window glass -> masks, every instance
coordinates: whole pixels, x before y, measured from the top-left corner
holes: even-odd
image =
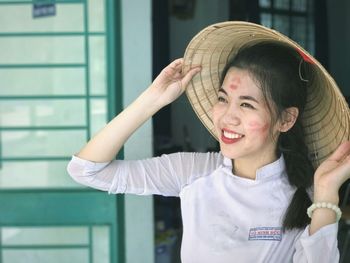
[[[91,132],[90,136],[95,134],[102,128],[106,125],[107,121],[107,103],[105,99],[91,99],[90,102],[90,110]]]
[[[1,237],[3,245],[56,245],[87,245],[89,242],[88,231],[88,227],[6,227],[2,229],[2,233]]]
[[[89,48],[90,80],[90,93],[93,95],[106,95],[106,85],[107,87],[106,78],[106,70],[105,41],[105,36],[90,36],[89,39]]]
[[[105,31],[105,20],[104,22],[105,14],[105,8],[104,1],[98,0],[89,0],[88,2],[88,6],[89,26],[89,30],[94,32],[98,31],[100,32]]]
[[[57,160],[33,160],[24,162],[22,161],[1,161],[0,178],[0,188],[2,189],[39,188],[83,188],[84,186],[75,182],[66,172],[66,169],[68,160],[59,161]],[[32,171],[32,174],[28,175],[28,171]]]
[[[272,18],[271,14],[267,13],[261,13],[261,24],[267,27],[271,28],[272,26]]]
[[[274,18],[274,29],[288,36],[289,36],[290,30],[289,17],[285,15],[275,15]]]
[[[307,9],[307,0],[293,0],[292,3],[292,10],[294,11],[298,11],[305,12]]]
[[[306,18],[304,17],[292,17],[292,26],[293,30],[291,35],[292,36],[290,37],[302,46],[306,48],[307,42],[306,44],[307,28]]]
[[[50,249],[46,248],[38,249],[9,249],[3,248],[2,253],[3,263],[25,262],[46,263],[84,263],[89,262],[89,253],[88,249],[83,249],[79,248],[73,249]]]
[[[82,32],[84,29],[83,18],[83,6],[80,4],[56,4],[56,15],[45,19],[32,19],[32,5],[24,4],[16,4],[14,5],[2,5],[0,9],[0,33],[29,32]]]
[[[2,101],[0,105],[0,127],[8,127],[29,126],[33,127],[48,126],[82,126],[86,125],[86,104],[85,99],[55,99],[39,100],[35,99],[29,100],[22,99],[24,100],[10,100]]]
[[[274,0],[274,8],[279,9],[288,10],[289,8],[289,2],[291,1],[287,0]]]
[[[271,6],[271,0],[259,0],[259,4],[261,8],[262,7],[266,8]]]
[[[31,130],[27,131],[1,131],[2,143],[2,157],[4,158],[11,157],[9,158],[38,157],[67,157],[81,148],[87,140],[86,131],[84,130]]]
[[[70,67],[65,68],[4,68],[0,69],[0,81],[1,85],[0,92],[0,96],[34,96],[41,95],[39,96],[56,95],[82,95],[86,94],[85,68]]]
[[[36,64],[75,63],[85,63],[84,40],[84,36],[45,36],[39,37],[21,36],[9,37],[0,38],[0,58],[1,64]]]
[[[93,227],[93,232],[92,230],[93,236],[93,252],[94,250],[93,257],[93,262],[106,263],[110,262],[109,261],[108,255],[109,255],[110,241],[108,237],[110,228],[106,226],[95,226],[97,227]]]

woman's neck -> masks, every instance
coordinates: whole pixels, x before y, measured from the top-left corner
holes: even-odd
[[[260,168],[269,164],[277,160],[277,155],[275,155],[268,158],[260,157],[260,158],[252,160],[242,159],[238,159],[232,160],[232,170],[233,174],[240,177],[249,179],[254,180],[256,179],[256,171]]]

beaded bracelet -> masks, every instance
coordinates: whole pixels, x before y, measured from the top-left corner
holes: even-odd
[[[307,210],[307,215],[311,218],[313,211],[318,208],[327,208],[333,210],[336,214],[336,221],[338,222],[340,220],[342,213],[339,207],[338,206],[331,203],[321,202],[317,202],[319,203],[313,203]]]

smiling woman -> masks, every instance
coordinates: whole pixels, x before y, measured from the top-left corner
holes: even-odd
[[[78,154],[74,156],[68,166],[69,173],[78,182],[111,193],[126,193],[142,195],[155,194],[180,197],[183,232],[181,252],[182,262],[294,262],[333,263],[340,257],[337,247],[337,222],[341,213],[338,207],[338,191],[343,182],[350,177],[350,143],[345,141],[349,139],[350,117],[343,98],[333,80],[318,62],[306,53],[296,44],[279,33],[254,24],[242,22],[227,22],[210,26],[199,33],[188,45],[184,59],[177,59],[167,66],[143,93],[84,146]],[[123,145],[135,130],[159,110],[179,97],[186,88],[188,97],[199,118],[220,144],[220,153],[176,153],[143,160],[113,160]]]
[[[306,226],[309,220],[305,215],[305,209],[312,204],[305,190],[311,186],[314,170],[307,154],[307,149],[304,139],[304,131],[300,122],[306,102],[308,84],[299,75],[301,56],[298,52],[285,45],[267,41],[251,46],[242,48],[238,54],[232,60],[228,62],[222,73],[222,86],[219,90],[219,101],[213,108],[213,123],[219,135],[221,130],[226,129],[219,140],[222,153],[234,161],[234,173],[247,178],[255,179],[257,169],[275,161],[282,154],[287,161],[286,166],[288,177],[291,184],[298,188],[289,206],[284,221],[284,228],[291,228],[302,226]],[[233,134],[243,134],[239,139],[228,140],[226,134],[230,128]],[[307,78],[312,79],[312,64],[307,64],[308,70]],[[226,89],[236,82],[240,83],[235,90]],[[227,115],[234,115],[237,120],[228,119]],[[220,99],[223,93],[224,100]],[[306,75],[306,69],[302,74]],[[234,147],[229,144],[235,143]]]

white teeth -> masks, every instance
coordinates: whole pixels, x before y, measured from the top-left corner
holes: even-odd
[[[226,132],[228,131],[223,131],[223,135],[227,138],[231,139],[235,139],[243,137],[243,135],[232,133]]]

